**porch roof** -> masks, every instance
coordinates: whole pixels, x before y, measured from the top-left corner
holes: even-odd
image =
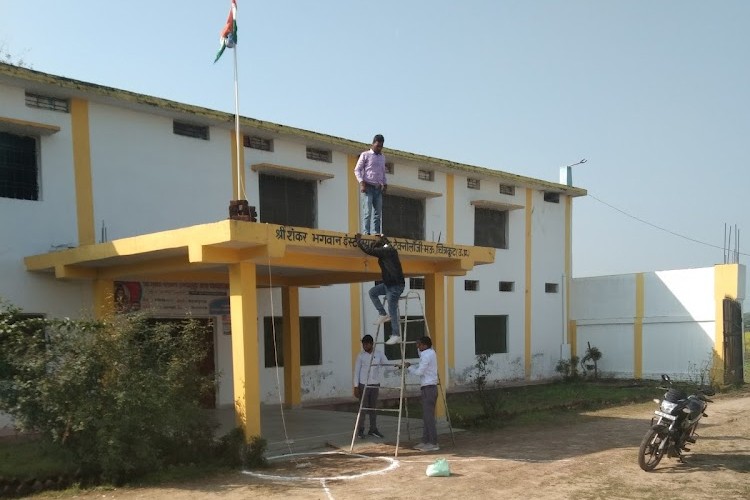
[[[117,280],[209,281],[222,282],[228,281],[228,266],[242,262],[254,262],[257,266],[257,283],[259,287],[278,286],[315,286],[380,280],[380,271],[376,259],[365,254],[356,246],[353,234],[317,229],[284,226],[228,219],[216,222],[147,234],[36,255],[24,258],[27,271],[53,272],[58,279]],[[494,248],[456,245],[399,238],[390,238],[399,253],[405,275],[409,277],[440,273],[457,276],[463,275],[475,266],[494,262]]]

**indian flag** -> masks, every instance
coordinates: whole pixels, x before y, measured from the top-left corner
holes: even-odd
[[[237,7],[236,0],[232,0],[230,9],[226,23],[220,34],[220,48],[217,54],[214,62],[218,61],[226,48],[234,48],[237,42]]]

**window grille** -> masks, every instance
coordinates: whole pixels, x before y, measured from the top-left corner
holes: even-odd
[[[508,315],[475,315],[475,354],[479,355],[483,354],[508,353]]]
[[[243,139],[244,147],[260,150],[264,151],[273,152],[273,140],[260,137],[256,136],[249,136],[245,135]]]
[[[560,199],[560,195],[559,193],[551,192],[544,192],[544,201],[546,202],[555,203],[559,203]]]
[[[26,106],[35,108],[55,111],[69,113],[70,109],[69,100],[61,98],[37,94],[26,92],[25,97],[25,102]]]
[[[173,121],[173,134],[178,135],[205,140],[209,140],[209,127],[207,126],[200,125],[177,121]]]
[[[0,131],[0,197],[27,200],[39,200],[40,185],[39,180],[38,153],[38,141],[36,137],[21,136]]]
[[[306,155],[307,159],[324,162],[331,163],[332,161],[332,151],[328,150],[310,147],[306,147]]]
[[[434,181],[434,171],[425,169],[418,169],[418,179],[426,181]]]
[[[479,207],[475,207],[474,236],[474,245],[504,249],[508,248],[508,211],[502,211]]]

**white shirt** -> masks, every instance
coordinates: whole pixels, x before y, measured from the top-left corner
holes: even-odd
[[[429,348],[419,352],[420,360],[418,366],[411,365],[408,367],[409,373],[415,374],[420,376],[420,386],[437,385],[438,381],[437,363],[436,354],[432,348]]]
[[[363,350],[359,354],[356,360],[355,364],[353,382],[353,387],[357,387],[360,383],[364,385],[368,374],[368,369],[370,370],[369,375],[369,380],[366,385],[381,384],[383,365],[388,364],[388,360],[382,351],[378,351],[373,348],[372,353],[368,353]],[[370,368],[370,361],[372,358],[372,365]]]

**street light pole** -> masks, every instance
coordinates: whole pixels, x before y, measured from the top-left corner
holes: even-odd
[[[560,184],[564,184],[568,186],[572,186],[572,167],[583,164],[588,161],[584,158],[578,162],[570,165],[565,166],[560,168]]]

